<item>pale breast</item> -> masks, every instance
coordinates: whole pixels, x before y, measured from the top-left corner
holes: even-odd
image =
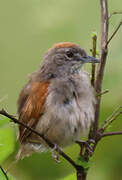
[[[89,81],[88,74],[84,72],[82,72],[77,75],[73,76],[68,79],[55,79],[51,84],[49,88],[49,94],[47,98],[45,111],[44,116],[42,116],[38,123],[38,129],[41,133],[43,132],[46,136],[49,139],[56,144],[64,146],[72,143],[72,142],[80,137],[80,135],[86,135],[91,124],[91,123],[94,119],[94,106],[95,100],[93,90],[91,86]],[[47,122],[47,126],[45,126],[45,121]]]

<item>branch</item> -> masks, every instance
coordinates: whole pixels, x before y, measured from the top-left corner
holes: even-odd
[[[93,43],[92,54],[93,57],[96,57],[96,50],[97,40],[97,36],[95,33],[92,38]],[[91,83],[94,88],[95,78],[95,71],[96,67],[95,63],[92,63],[92,74]]]
[[[107,45],[108,35],[108,9],[107,0],[100,0],[101,10],[101,33],[102,31],[101,38],[101,49],[100,62],[97,69],[97,74],[96,78],[95,87],[96,91],[98,94],[101,93],[103,77],[104,73],[105,66],[106,62],[107,54],[108,50],[107,47],[106,43]],[[93,137],[95,138],[98,128],[98,123],[100,107],[101,98],[100,95],[97,99],[97,101],[95,109],[95,121],[93,127]]]
[[[18,120],[12,115],[8,114],[3,108],[1,111],[0,109],[0,114],[5,116],[12,120],[13,122],[18,124],[26,128],[30,131],[42,138],[43,138],[46,143],[47,143],[49,147],[53,148],[54,146],[49,140],[44,137],[45,136],[36,131],[32,128],[28,126],[22,122]]]
[[[114,132],[109,132],[103,133],[101,137],[104,137],[116,135],[122,135],[122,131],[118,131]]]
[[[50,148],[54,148],[56,146],[46,138],[45,139],[44,135],[40,134],[39,132],[28,126],[22,122],[18,120],[11,115],[7,113],[3,108],[1,111],[0,109],[0,114],[5,116],[12,120],[13,122],[18,124],[28,129],[28,130],[42,138]],[[56,147],[55,150],[65,159],[77,170],[79,171],[79,169],[83,171],[84,171],[84,168],[81,166],[79,166],[68,156],[58,147]]]
[[[108,30],[109,24],[108,9],[107,0],[100,0],[101,12],[101,45],[100,58],[100,62],[97,68],[96,78],[96,82],[95,79],[95,66],[93,63],[92,68],[92,78],[91,82],[93,86],[94,86],[97,93],[96,99],[97,97],[97,102],[95,108],[95,120],[93,126],[90,130],[89,136],[88,139],[88,145],[91,145],[90,139],[92,139],[94,140],[94,144],[92,144],[93,149],[93,153],[94,153],[96,146],[100,139],[103,137],[122,134],[122,131],[118,132],[108,132],[104,133],[105,129],[119,116],[122,112],[117,111],[112,113],[112,115],[103,123],[102,128],[99,129],[98,126],[98,122],[100,109],[101,97],[104,94],[108,92],[108,90],[106,90],[102,92],[102,84],[106,62],[108,50],[108,45],[118,31],[121,25],[122,25],[122,20],[111,36],[108,41]],[[85,180],[86,178],[87,172],[85,172],[85,168],[82,166],[77,165],[73,160],[58,147],[56,147],[55,150],[65,159],[76,169],[77,173],[77,179],[80,180]],[[54,148],[56,146],[46,138],[45,137],[43,134],[41,134],[32,128],[28,126],[22,122],[18,120],[11,115],[6,112],[5,110],[1,110],[0,113],[1,114],[11,119],[13,122],[18,124],[26,128],[33,133],[34,133],[40,137],[47,143],[50,148]],[[89,161],[89,157],[92,156],[89,150],[88,151],[88,147],[86,147],[83,155],[82,156],[82,157],[86,162]],[[97,37],[94,37],[93,40],[93,49],[92,54],[95,58],[96,54],[96,45]]]
[[[109,20],[113,15],[122,14],[121,10],[120,12],[114,12],[110,13],[109,18],[108,16]]]
[[[84,167],[78,165],[66,154],[57,146],[56,145],[55,151],[56,151],[66,160],[76,169],[77,173],[77,179],[80,180],[85,180],[86,176],[86,171],[85,173]],[[47,144],[50,148],[54,148],[55,146],[55,145],[51,143],[48,139],[44,137],[45,136],[41,134],[32,128],[28,126],[22,122],[18,120],[11,115],[7,113],[3,108],[1,111],[0,109],[0,114],[5,116],[11,119],[13,122],[18,124],[26,128],[43,139]]]
[[[0,103],[5,100],[8,99],[8,95],[3,96],[0,100]]]
[[[122,114],[122,111],[120,111],[122,107],[121,106],[115,109],[114,112],[105,120],[101,128],[99,129],[100,132],[104,132],[107,128],[115,120]],[[120,111],[120,112],[119,112]]]
[[[92,155],[88,149],[87,147],[84,154],[84,159],[87,161],[89,161],[89,157],[92,156],[100,139],[101,139],[101,134],[98,129],[99,112],[100,110],[101,95],[104,94],[101,92],[102,88],[102,84],[104,72],[106,61],[108,50],[107,46],[108,34],[108,9],[107,0],[100,0],[101,12],[101,44],[100,59],[100,63],[98,64],[97,71],[96,79],[95,84],[95,88],[98,95],[96,98],[97,98],[97,100],[95,108],[95,120],[91,128],[89,133],[88,140],[90,142],[90,140],[94,140],[94,145],[92,145]],[[90,145],[90,143],[88,144]]]
[[[2,167],[1,165],[0,168],[4,175],[6,179],[7,180],[9,180],[8,176],[7,175],[7,174]]]
[[[117,26],[115,30],[107,42],[107,46],[116,34],[120,28],[122,24],[122,21],[121,21],[118,26]]]
[[[102,92],[96,95],[96,97],[102,96],[103,95],[109,92],[109,89],[107,89]]]

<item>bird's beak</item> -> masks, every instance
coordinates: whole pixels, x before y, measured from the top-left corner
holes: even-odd
[[[99,63],[100,61],[101,60],[94,58],[96,57],[89,56],[85,56],[87,57],[82,57],[81,60],[82,62],[87,63]]]

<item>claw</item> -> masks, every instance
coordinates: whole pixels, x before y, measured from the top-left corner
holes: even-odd
[[[53,159],[58,163],[60,162],[59,157],[59,152],[56,153],[55,150],[59,148],[56,147],[58,147],[56,143],[54,147],[52,150],[51,149]]]
[[[91,156],[93,152],[93,147],[89,144],[95,144],[95,141],[92,139],[90,139],[86,141],[77,140],[76,143],[79,144],[82,149],[84,149],[85,146],[89,152],[90,156]],[[82,150],[82,152],[83,152],[83,151]]]
[[[94,144],[95,144],[95,140],[93,139],[89,139],[87,142],[91,144],[91,143]]]

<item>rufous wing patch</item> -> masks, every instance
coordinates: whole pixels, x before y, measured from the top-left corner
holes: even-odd
[[[44,106],[48,92],[48,90],[49,82],[42,82],[44,83],[38,82],[33,82],[31,85],[30,91],[27,99],[25,103],[19,118],[20,120],[21,121],[30,127],[34,127],[34,126],[37,122],[39,118],[44,111]],[[22,143],[31,132],[25,128],[21,126],[19,128],[20,135],[19,138]]]

